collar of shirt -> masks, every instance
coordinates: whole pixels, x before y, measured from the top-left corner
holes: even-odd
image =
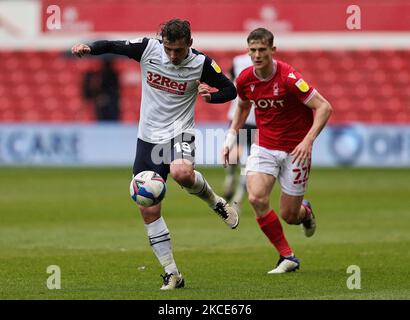
[[[253,73],[256,78],[261,81],[266,82],[264,81],[269,81],[274,78],[275,74],[276,76],[277,66],[277,62],[274,58],[273,61],[273,71],[271,75],[266,78],[262,78],[257,75],[255,71],[255,68],[253,68]]]
[[[167,67],[178,69],[182,67],[184,67],[191,61],[195,58],[195,53],[194,55],[191,48],[189,48],[189,49],[187,57],[178,65],[174,65],[170,60],[163,47],[162,45],[163,52],[162,57],[162,64]]]

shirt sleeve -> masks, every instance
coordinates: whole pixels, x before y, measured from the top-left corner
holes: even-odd
[[[289,92],[296,96],[302,103],[306,104],[313,96],[316,91],[314,87],[310,86],[307,81],[304,80],[301,74],[292,68],[289,68],[288,72],[283,76],[287,76],[285,82]]]
[[[108,53],[123,55],[140,62],[142,55],[148,44],[149,38],[139,38],[139,39],[116,41],[112,41],[104,40],[97,41],[89,45],[91,49],[91,55],[98,55]]]
[[[241,72],[236,80],[236,85],[238,97],[243,101],[246,101],[250,99],[247,97],[245,92],[243,83],[244,83],[243,79],[242,72]]]
[[[218,89],[220,91],[211,93],[211,103],[224,103],[229,101],[235,99],[237,94],[236,89],[234,85],[222,72],[222,71],[215,61],[206,56],[205,55],[205,59],[202,73],[200,81],[204,82],[210,86]]]

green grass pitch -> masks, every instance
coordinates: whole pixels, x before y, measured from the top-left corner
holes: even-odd
[[[196,299],[200,300],[217,299],[410,299],[410,169],[327,169],[313,168],[307,197],[314,207],[318,222],[317,234],[309,239],[304,237],[300,227],[283,224],[288,240],[301,262],[301,270],[291,274],[273,275],[265,274],[276,265],[278,255],[258,227],[246,200],[238,230],[230,230],[201,200],[189,195],[169,179],[166,198],[163,203],[163,214],[171,232],[175,259],[186,280],[186,288],[169,292],[160,292],[162,269],[151,251],[143,224],[136,206],[129,197],[128,189],[131,172],[129,168],[12,168],[2,167],[0,171],[0,299],[140,299],[159,300]],[[61,272],[61,290],[49,290],[46,285],[49,275],[46,271],[49,265],[59,265]],[[224,174],[222,169],[200,168],[217,192],[221,192]],[[361,289],[349,290],[346,284],[351,275],[346,270],[351,264],[360,267]],[[277,184],[271,200],[272,208],[278,209],[279,188]]]

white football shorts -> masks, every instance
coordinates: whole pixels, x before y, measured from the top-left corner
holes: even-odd
[[[297,163],[292,163],[294,157],[285,151],[272,150],[253,144],[251,148],[251,152],[246,164],[246,175],[250,175],[253,172],[258,172],[273,175],[278,180],[283,192],[289,195],[298,196],[304,195],[306,189],[309,176],[311,162],[309,159],[308,163],[302,164],[298,167]]]

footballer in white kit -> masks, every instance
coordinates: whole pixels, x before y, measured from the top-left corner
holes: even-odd
[[[97,41],[91,44],[77,44],[72,49],[72,53],[80,57],[86,54],[97,55],[107,53],[125,55],[141,64],[142,92],[140,119],[138,133],[137,150],[133,168],[133,175],[146,170],[156,171],[165,181],[169,173],[174,180],[191,194],[196,195],[207,203],[223,220],[230,228],[235,229],[239,223],[237,212],[221,197],[215,194],[201,173],[194,169],[195,146],[194,123],[194,108],[198,93],[207,103],[224,103],[236,98],[236,87],[222,72],[219,66],[209,57],[191,48],[192,43],[190,23],[184,20],[173,19],[162,24],[160,33],[161,39],[146,38],[124,41]],[[170,233],[161,214],[161,203],[150,207],[139,207],[152,249],[164,269],[162,290],[169,290],[184,287],[184,279],[176,265],[172,251]],[[219,90],[211,93],[211,87]]]

